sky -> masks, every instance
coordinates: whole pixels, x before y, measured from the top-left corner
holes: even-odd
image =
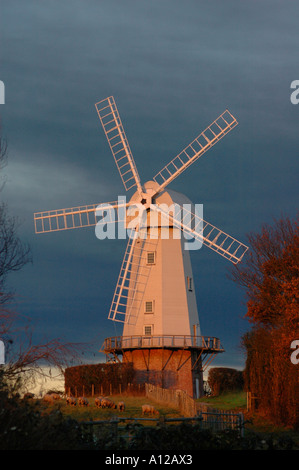
[[[54,0],[50,2],[11,0],[0,4],[0,79],[5,85],[5,104],[0,105],[2,133],[9,143],[8,165],[1,173],[6,182],[0,196],[12,215],[20,220],[19,237],[31,246],[33,262],[8,279],[15,292],[15,309],[32,324],[35,342],[59,337],[63,342],[89,343],[89,357],[82,355],[82,360],[104,361],[106,356],[98,352],[105,338],[121,334],[123,326],[107,319],[126,244],[126,240],[98,240],[93,227],[35,235],[33,222],[34,212],[113,201],[120,195],[130,197],[124,189],[95,109],[95,103],[109,96],[114,96],[142,182],[148,181],[227,108],[237,118],[239,125],[172,183],[169,188],[183,193],[196,204],[203,204],[203,218],[246,244],[248,233],[260,231],[262,225],[284,215],[294,217],[298,209],[298,140],[299,106],[291,102],[291,82],[299,79],[298,52],[299,33],[298,26],[299,3],[292,1],[187,0],[183,2],[176,0],[98,0]],[[251,327],[246,319],[246,299],[243,291],[228,278],[232,263],[204,247],[191,253],[194,280],[202,335],[219,337],[226,352],[214,358],[213,366],[244,368],[244,358],[240,345],[241,336]]]

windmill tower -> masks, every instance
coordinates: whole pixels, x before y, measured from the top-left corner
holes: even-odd
[[[126,191],[135,190],[129,202],[121,198],[111,203],[99,204],[35,213],[34,218],[36,234],[96,225],[96,233],[109,224],[123,222],[128,234],[128,242],[110,309],[108,318],[123,325],[123,335],[105,339],[102,349],[108,360],[133,362],[137,381],[155,383],[167,388],[185,389],[191,396],[200,396],[202,392],[202,372],[216,355],[224,351],[218,338],[201,336],[192,269],[186,237],[199,244],[203,244],[235,264],[241,261],[248,247],[204,220],[187,197],[166,187],[237,125],[237,121],[227,109],[195,139],[148,182],[142,184],[113,96],[99,102],[95,106]]]

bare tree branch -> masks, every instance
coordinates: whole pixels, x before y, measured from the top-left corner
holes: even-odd
[[[30,247],[22,242],[17,235],[17,230],[18,226],[17,221],[15,218],[9,216],[5,205],[0,203],[0,305],[4,305],[6,303],[12,298],[12,293],[6,291],[6,281],[7,277],[11,272],[18,271],[28,263],[32,261]]]

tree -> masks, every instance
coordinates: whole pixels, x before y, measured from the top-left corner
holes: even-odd
[[[211,389],[212,395],[216,396],[223,393],[231,391],[243,390],[244,383],[243,380],[243,375],[241,371],[232,368],[220,367],[213,367],[209,369],[208,378],[208,383]]]
[[[274,227],[264,224],[260,234],[249,234],[248,239],[250,246],[249,254],[243,263],[234,267],[232,271],[232,279],[246,290],[247,300],[247,316],[251,322],[270,327],[277,327],[287,322],[293,327],[298,325],[298,301],[299,261],[299,213],[294,222],[287,217],[274,222]]]
[[[31,261],[31,254],[29,245],[24,244],[17,235],[18,224],[16,218],[11,217],[8,213],[6,206],[2,203],[0,206],[0,305],[5,306],[14,295],[6,290],[6,283],[8,275],[13,272],[22,269],[27,263]]]
[[[11,304],[14,294],[7,289],[7,278],[10,274],[23,268],[27,263],[31,261],[31,253],[29,245],[22,242],[18,235],[19,224],[16,218],[10,216],[7,208],[2,202],[0,205],[0,339],[4,340],[6,357],[5,366],[0,369],[0,386],[4,384],[9,385],[13,388],[19,383],[20,376],[24,379],[24,373],[26,370],[26,379],[32,377],[32,373],[44,373],[43,365],[45,364],[63,369],[67,364],[69,359],[74,359],[79,344],[62,344],[59,339],[51,339],[43,344],[35,345],[32,341],[32,333],[28,325],[21,329],[21,341],[18,337],[20,330],[18,323],[19,318],[18,314],[11,309]],[[6,141],[0,136],[0,169],[3,169],[7,162],[7,146]]]
[[[261,233],[251,234],[247,237],[251,248],[244,263],[233,268],[231,278],[245,289],[247,301],[247,317],[252,326],[251,331],[245,334],[241,340],[247,354],[245,373],[245,386],[258,397],[259,405],[262,410],[269,412],[276,422],[299,426],[298,381],[298,369],[290,360],[290,346],[293,340],[299,340],[299,213],[293,221],[288,216],[274,222],[273,226],[263,225]]]

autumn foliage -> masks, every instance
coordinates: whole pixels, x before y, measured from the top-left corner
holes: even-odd
[[[245,387],[257,397],[258,411],[266,413],[277,423],[295,427],[299,426],[298,378],[299,365],[291,362],[291,342],[299,339],[299,234],[299,216],[294,220],[283,218],[275,222],[273,226],[263,225],[261,233],[249,235],[250,253],[243,264],[234,268],[233,279],[246,290],[247,300],[247,317],[252,327],[251,331],[245,334],[242,341],[247,355],[245,375]]]

